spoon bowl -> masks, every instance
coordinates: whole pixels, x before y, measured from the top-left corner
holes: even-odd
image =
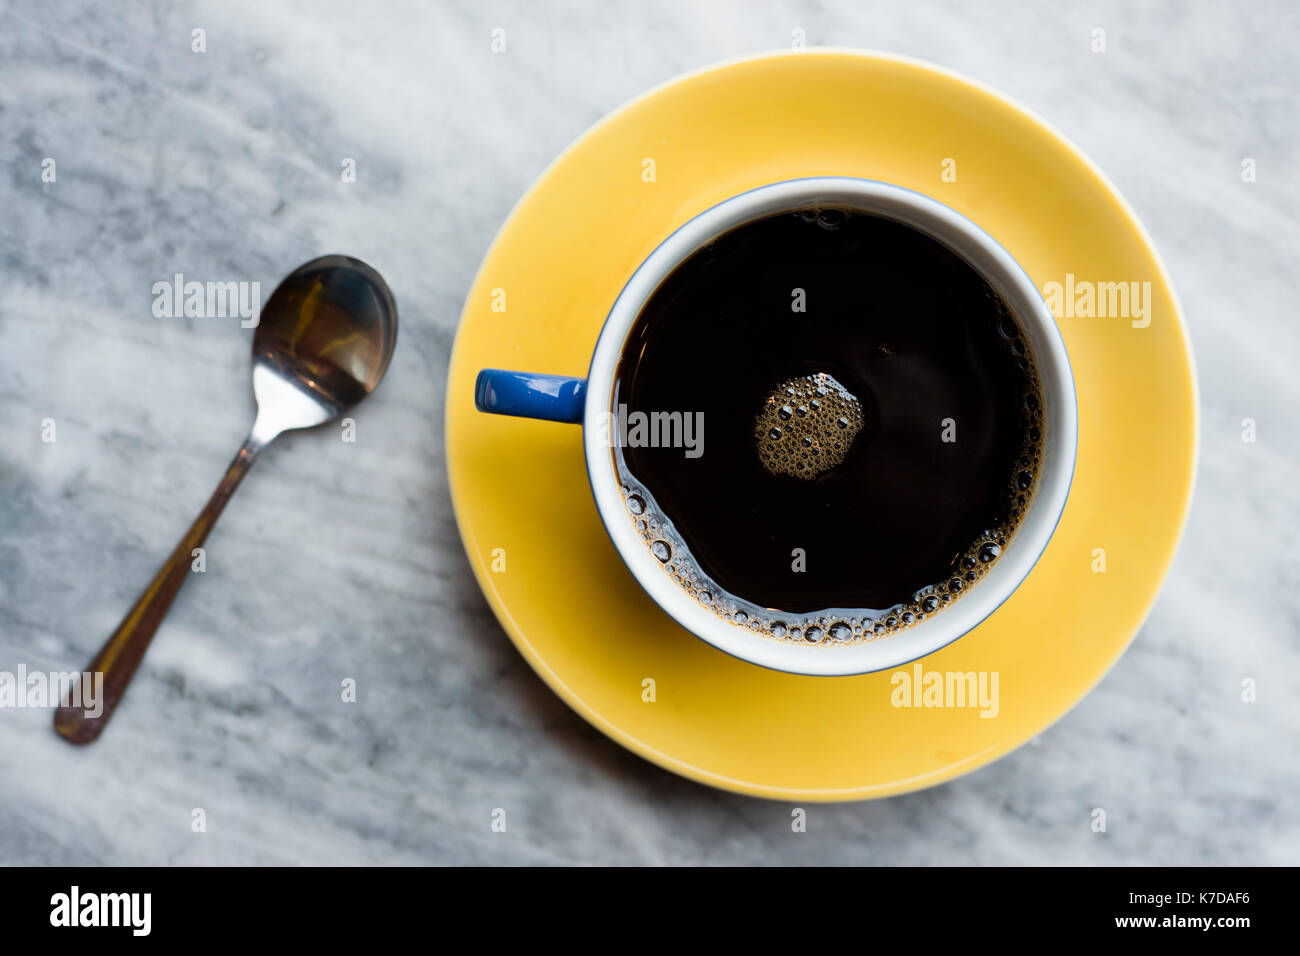
[[[362,260],[333,254],[310,261],[293,272],[277,286],[262,311],[253,342],[253,387],[258,407],[258,422],[276,434],[285,430],[308,427],[334,420],[375,389],[386,372],[396,340],[397,310],[391,293],[381,276]]]

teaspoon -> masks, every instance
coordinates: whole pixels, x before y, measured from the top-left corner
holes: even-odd
[[[86,744],[97,739],[113,714],[165,614],[190,571],[194,549],[202,545],[237,486],[264,447],[284,431],[316,426],[336,419],[374,390],[386,372],[396,340],[397,314],[394,299],[382,277],[366,263],[352,257],[329,255],[304,264],[283,280],[262,309],[252,347],[252,379],[257,411],[251,431],[203,510],[87,669],[91,674],[103,672],[102,712],[88,717],[85,707],[61,706],[54,719],[56,732],[71,743]]]

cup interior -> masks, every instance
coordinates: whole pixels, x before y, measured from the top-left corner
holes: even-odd
[[[980,273],[1013,311],[1035,357],[1043,398],[1043,448],[1037,488],[1013,536],[987,574],[952,606],[902,631],[860,643],[799,645],[763,635],[723,619],[704,608],[678,587],[639,540],[626,511],[608,435],[593,427],[584,427],[584,446],[590,483],[600,516],[623,561],[651,598],[683,627],[724,652],[762,666],[795,673],[826,676],[859,674],[898,666],[935,651],[969,632],[1005,602],[1029,573],[1047,545],[1063,511],[1073,474],[1077,442],[1077,413],[1073,378],[1060,332],[1037,287],[1005,249],[975,223],[935,199],[889,183],[841,177],[818,177],[774,183],[733,197],[695,216],[666,238],[634,273],[613,305],[598,340],[589,372],[584,421],[590,423],[609,416],[614,402],[616,372],[623,349],[645,303],[674,268],[719,235],[745,223],[774,214],[819,205],[834,205],[856,209],[903,223],[945,245]]]

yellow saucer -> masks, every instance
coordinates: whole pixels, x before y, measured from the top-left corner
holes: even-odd
[[[1101,173],[1059,134],[999,95],[944,70],[896,57],[832,50],[762,56],[694,73],[651,92],[602,121],[556,160],[513,211],[481,268],[465,306],[449,372],[446,420],[447,459],[454,506],[470,562],[494,612],[523,655],[556,693],[605,734],[655,763],[704,783],[757,796],[814,801],[878,797],[931,786],[987,764],[1042,731],[1085,695],[1126,648],[1151,606],[1177,546],[1190,498],[1196,456],[1197,404],[1193,363],[1175,295],[1157,255],[1133,214]],[[895,707],[891,672],[844,678],[806,677],[771,671],[728,657],[679,627],[644,594],[611,545],[589,493],[579,427],[477,413],[471,396],[478,369],[492,367],[584,376],[605,314],[638,264],[678,225],[725,198],[766,183],[814,175],[848,175],[892,182],[936,198],[972,219],[1006,247],[1037,284],[1124,282],[1150,282],[1150,325],[1130,317],[1065,317],[1059,322],[1076,377],[1079,411],[1078,457],[1072,492],[1056,534],[1036,568],[1008,602],[974,631],[920,662],[924,671],[998,673],[998,707],[991,719],[972,707]]]

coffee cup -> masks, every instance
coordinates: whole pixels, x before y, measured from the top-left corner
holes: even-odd
[[[685,629],[720,650],[756,665],[799,674],[837,677],[888,669],[928,655],[970,632],[1013,595],[1042,555],[1064,510],[1074,470],[1078,434],[1075,389],[1067,352],[1054,318],[1035,285],[1003,246],[969,219],[930,197],[892,184],[848,177],[814,177],[774,183],[741,193],[706,210],[679,226],[639,265],[614,302],[598,335],[586,377],[497,369],[481,370],[475,385],[476,407],[484,412],[581,425],[590,489],[599,515],[620,558],[646,593]],[[618,421],[618,377],[638,321],[657,290],[695,254],[743,226],[786,213],[815,209],[846,209],[906,226],[943,247],[975,271],[1011,311],[1033,361],[1037,393],[1033,415],[1042,435],[1035,447],[1032,496],[1022,495],[1013,528],[998,539],[996,562],[971,573],[972,582],[951,602],[961,581],[933,593],[938,613],[918,613],[906,626],[871,609],[857,616],[853,607],[826,608],[824,614],[784,614],[779,602],[767,602],[762,594],[723,607],[713,586],[699,586],[694,570],[688,583],[681,580],[683,571],[648,543],[658,545],[637,508],[646,496],[630,494],[617,449],[626,436]],[[818,620],[818,625],[804,624],[809,640],[791,640],[787,623],[774,626],[773,621]]]

